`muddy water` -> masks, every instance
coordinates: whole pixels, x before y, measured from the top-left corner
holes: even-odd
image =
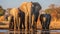
[[[4,30],[0,30],[0,34],[60,34],[60,30],[54,30],[44,31],[40,30],[34,31],[29,31],[25,30],[15,31]]]

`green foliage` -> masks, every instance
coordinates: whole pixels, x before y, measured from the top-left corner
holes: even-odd
[[[0,16],[3,16],[4,14],[4,10],[1,6],[0,8]]]
[[[45,13],[50,14],[51,14],[52,10],[51,9],[47,9],[46,8]]]

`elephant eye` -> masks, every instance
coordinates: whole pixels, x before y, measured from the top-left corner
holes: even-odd
[[[34,5],[31,6],[34,7]]]

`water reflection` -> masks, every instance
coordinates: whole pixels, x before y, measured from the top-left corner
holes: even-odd
[[[50,31],[48,30],[43,30],[42,29],[41,34],[50,34]]]
[[[42,33],[40,33],[37,31],[31,31],[21,30],[19,31],[15,31],[8,33],[11,34],[50,34],[50,31],[49,30],[45,30],[39,31]]]
[[[60,34],[60,30],[37,30],[37,32],[32,30],[32,31],[23,30],[15,31],[4,30],[0,30],[0,34]]]
[[[9,31],[9,34],[25,34],[25,30],[23,29],[18,30],[20,31]]]

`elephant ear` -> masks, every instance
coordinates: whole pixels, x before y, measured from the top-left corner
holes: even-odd
[[[27,2],[23,2],[20,6],[19,9],[24,12],[28,11],[27,10],[26,6],[27,8]]]
[[[17,8],[13,8],[10,10],[10,14],[14,16],[17,16],[18,12],[18,9]]]
[[[31,11],[31,7],[32,3],[30,2],[24,2],[20,5],[19,9],[25,13],[26,15],[30,15],[29,14]]]

